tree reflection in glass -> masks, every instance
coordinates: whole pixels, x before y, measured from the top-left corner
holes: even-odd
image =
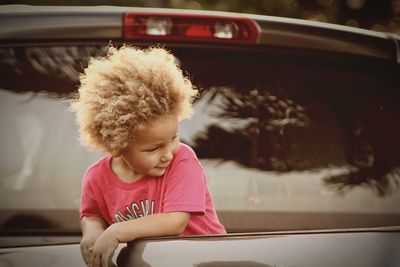
[[[209,124],[207,130],[194,139],[195,148],[200,157],[235,161],[247,167],[270,171],[282,172],[311,170],[315,171],[337,167],[346,170],[337,173],[324,174],[324,183],[340,194],[345,194],[348,190],[357,186],[370,186],[379,196],[383,196],[399,186],[400,169],[395,156],[389,161],[384,161],[386,145],[377,139],[371,139],[371,131],[361,124],[356,124],[355,119],[348,115],[346,111],[324,106],[326,103],[311,101],[303,103],[295,98],[291,98],[267,91],[255,88],[246,92],[241,92],[229,87],[215,87],[210,89],[202,96],[208,99],[209,115],[217,119],[216,123]],[[336,126],[323,126],[332,122],[336,122]],[[330,122],[329,115],[333,118]]]
[[[265,170],[279,170],[283,171],[290,170],[291,168],[285,145],[285,129],[288,127],[305,127],[308,123],[308,118],[304,111],[304,108],[289,99],[281,99],[265,91],[254,89],[246,93],[240,93],[229,87],[211,89],[213,96],[209,98],[218,108],[209,114],[216,117],[230,124],[229,127],[221,127],[217,125],[210,125],[207,131],[207,135],[202,135],[197,138],[195,142],[197,146],[196,149],[202,153],[202,146],[208,146],[212,145],[216,157],[229,158],[248,166]],[[280,145],[276,147],[280,155],[272,155],[270,149],[272,135],[278,136]]]

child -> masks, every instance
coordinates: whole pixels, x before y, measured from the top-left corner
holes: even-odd
[[[175,63],[173,55],[161,48],[151,48],[144,50],[128,46],[124,46],[119,49],[110,46],[108,55],[103,58],[92,59],[81,78],[81,86],[79,90],[79,98],[72,103],[72,109],[76,112],[82,141],[90,147],[108,152],[108,154],[88,168],[83,180],[83,188],[80,212],[82,233],[81,249],[84,260],[89,266],[107,266],[119,242],[127,242],[138,238],[159,236],[180,235],[223,234],[227,232],[218,220],[211,195],[208,188],[205,174],[195,154],[191,148],[179,142],[178,135],[179,120],[189,117],[192,110],[191,103],[197,92]]]

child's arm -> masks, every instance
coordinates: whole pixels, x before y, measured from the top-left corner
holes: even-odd
[[[84,217],[81,219],[82,239],[80,245],[82,255],[85,262],[87,265],[90,261],[91,249],[95,243],[98,237],[104,232],[107,227],[107,223],[102,219],[98,217]]]
[[[113,224],[104,231],[98,238],[93,246],[91,262],[93,267],[102,266],[108,266],[109,261],[118,245],[119,242],[123,243],[140,238],[147,237],[165,236],[178,235],[183,232],[189,222],[190,214],[186,212],[171,212],[169,213],[159,213],[132,220]]]

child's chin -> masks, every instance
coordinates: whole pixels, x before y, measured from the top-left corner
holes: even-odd
[[[166,168],[155,168],[152,172],[152,174],[150,175],[155,176],[160,176],[164,175],[164,174],[166,170]]]

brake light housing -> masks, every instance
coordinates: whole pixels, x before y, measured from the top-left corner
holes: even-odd
[[[243,44],[257,44],[259,31],[256,23],[250,19],[237,17],[230,17],[206,15],[172,14],[155,14],[127,12],[124,17],[124,38],[130,40],[147,40],[174,41],[217,42]]]

